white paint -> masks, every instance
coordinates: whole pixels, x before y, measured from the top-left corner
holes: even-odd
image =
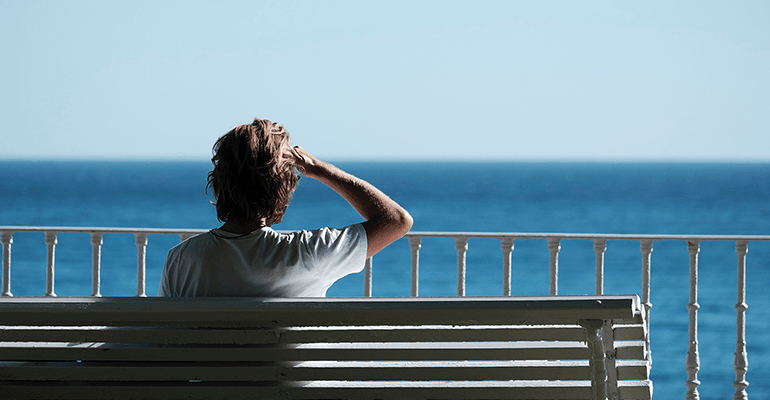
[[[748,241],[770,241],[770,236],[702,235],[619,235],[597,234],[521,233],[420,232],[411,232],[406,235],[409,241],[412,255],[412,296],[418,296],[419,280],[419,254],[421,239],[427,237],[453,238],[458,255],[458,296],[465,296],[466,255],[469,238],[493,239],[500,240],[503,254],[503,295],[512,295],[510,285],[511,255],[514,239],[545,239],[548,243],[551,272],[551,295],[558,295],[558,256],[561,240],[578,239],[588,239],[593,241],[596,258],[596,285],[597,293],[603,292],[604,256],[608,241],[621,240],[631,240],[640,242],[642,282],[640,291],[645,320],[643,328],[645,345],[644,358],[651,360],[649,319],[652,306],[650,299],[651,255],[654,241],[671,240],[687,242],[690,256],[690,300],[687,307],[690,316],[688,354],[685,367],[688,373],[688,398],[697,398],[699,359],[698,361],[697,324],[697,257],[700,241],[735,241],[738,258],[738,279],[736,312],[736,348],[734,364],[735,375],[735,399],[745,399],[748,383],[745,378],[748,370],[745,330],[745,312],[748,306],[745,301],[745,266]],[[102,234],[129,233],[136,235],[137,253],[137,297],[145,296],[145,271],[144,258],[149,235],[164,234],[177,234],[182,241],[204,230],[119,228],[21,227],[5,226],[0,228],[3,251],[3,277],[1,298],[11,298],[11,248],[14,232],[44,232],[47,249],[47,283],[45,297],[55,297],[55,249],[58,233],[84,232],[92,234],[93,258],[92,297],[99,297]],[[371,295],[371,274],[365,294]]]
[[[413,298],[298,299],[294,298],[144,298],[128,297],[0,298],[0,347],[7,362],[0,365],[0,379],[20,382],[12,390],[29,390],[24,394],[33,398],[42,381],[58,383],[68,391],[66,397],[86,397],[92,385],[65,385],[74,381],[107,386],[123,383],[128,391],[118,397],[136,397],[134,390],[143,390],[156,396],[168,387],[184,392],[191,387],[179,382],[193,382],[204,388],[212,382],[227,393],[229,382],[286,390],[294,387],[298,398],[370,398],[374,392],[377,398],[502,398],[548,398],[568,395],[606,400],[607,388],[617,388],[619,399],[650,399],[653,385],[649,380],[649,360],[645,360],[643,331],[637,329],[632,341],[614,342],[614,326],[642,325],[645,317],[637,295],[618,296],[576,296]],[[608,354],[628,362],[618,364],[619,373],[608,373]],[[441,322],[424,328],[420,323],[429,319]],[[386,334],[396,329],[405,334]],[[623,375],[622,382],[610,381]],[[542,325],[529,325],[537,319]]]

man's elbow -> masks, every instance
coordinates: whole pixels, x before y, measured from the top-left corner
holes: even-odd
[[[366,230],[368,243],[367,254],[367,258],[372,256],[387,246],[405,235],[411,228],[413,224],[413,218],[406,210],[400,208],[397,210],[391,210],[375,218],[366,221],[362,224]]]
[[[389,244],[405,235],[411,228],[414,222],[410,213],[400,206],[391,209],[377,217],[372,219],[365,224],[372,226],[372,231],[377,232],[376,235],[381,237]]]
[[[402,208],[400,208],[394,212],[390,213],[388,224],[390,225],[390,231],[394,233],[393,241],[405,235],[411,229],[414,224],[414,220],[409,212]]]
[[[400,232],[400,236],[405,235],[410,230],[413,225],[414,221],[412,217],[409,212],[402,208],[398,214],[395,223],[398,227],[398,231]]]

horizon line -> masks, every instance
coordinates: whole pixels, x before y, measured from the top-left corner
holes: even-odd
[[[633,158],[545,158],[537,158],[533,157],[523,158],[458,158],[442,157],[426,158],[392,157],[361,158],[352,157],[325,157],[321,159],[331,163],[363,162],[382,163],[481,163],[613,163],[640,163],[644,164],[661,163],[683,164],[687,163],[698,164],[755,164],[770,163],[770,158],[671,158],[667,157]],[[179,157],[6,157],[0,156],[0,162],[211,162],[205,158]]]

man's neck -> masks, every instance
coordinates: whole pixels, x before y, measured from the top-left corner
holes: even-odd
[[[256,230],[266,226],[266,218],[261,218],[259,219],[248,220],[242,219],[231,219],[226,221],[219,229],[228,232],[238,234],[245,234]]]

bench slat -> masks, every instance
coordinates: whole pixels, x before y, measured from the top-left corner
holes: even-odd
[[[369,381],[384,380],[407,381],[452,380],[463,381],[486,380],[536,380],[540,379],[557,380],[588,380],[591,372],[588,361],[515,361],[481,362],[467,361],[464,362],[306,362],[287,368],[283,368],[281,373],[287,380],[298,381],[323,380],[362,380]],[[646,365],[627,364],[621,367],[625,376],[641,376],[646,379]]]
[[[82,326],[38,326],[10,327],[0,326],[0,330],[3,334],[3,341],[12,342],[100,342],[123,343],[192,344],[242,344],[246,345],[263,344],[275,344],[279,342],[279,338],[274,329],[169,329],[138,327]]]
[[[192,384],[184,386],[156,387],[143,387],[111,385],[107,386],[82,386],[78,387],[54,385],[40,385],[8,384],[3,387],[5,399],[37,399],[46,400],[51,398],[51,393],[56,393],[57,399],[95,399],[116,400],[142,398],[184,399],[189,398],[227,398],[232,400],[262,398],[321,399],[343,398],[350,399],[417,399],[434,398],[457,399],[504,399],[517,398],[540,399],[589,399],[591,395],[590,382],[569,383],[554,381],[522,382],[493,382],[475,386],[465,382],[450,382],[437,385],[409,385],[405,383],[378,386],[368,382],[364,382],[357,386],[350,385],[320,385],[301,388],[285,387],[231,386]],[[623,398],[652,399],[652,387],[649,381],[631,384],[621,383],[618,390]]]
[[[489,342],[467,343],[356,343],[304,344],[288,346],[262,347],[130,347],[99,343],[4,343],[0,344],[4,361],[22,361],[31,360],[54,361],[88,360],[101,361],[109,360],[128,361],[152,360],[157,361],[272,361],[339,360],[365,361],[370,360],[393,360],[398,361],[421,360],[525,360],[529,359],[552,360],[587,359],[589,351],[583,342]]]
[[[12,327],[0,326],[4,341],[29,341],[52,342],[62,341],[79,342],[143,343],[178,344],[273,344],[277,343],[340,342],[379,342],[450,341],[578,341],[585,340],[585,332],[582,327],[569,325],[529,326],[510,326],[501,326],[457,327],[453,326],[424,326],[408,327],[392,326],[368,327],[364,329],[360,327],[339,327],[331,328],[323,327],[260,329],[165,329],[156,328],[95,326],[91,327],[46,326],[36,327]],[[642,325],[619,326],[615,331],[615,340],[644,340],[644,329]]]
[[[96,381],[127,382],[134,381],[143,382],[150,381],[165,382],[197,380],[214,381],[275,381],[278,374],[279,367],[276,362],[271,365],[259,365],[259,363],[215,363],[211,362],[203,363],[167,363],[135,362],[131,363],[117,362],[93,362],[89,363],[69,362],[51,362],[43,363],[25,362],[0,363],[0,381]],[[45,380],[40,379],[45,376]]]
[[[629,324],[625,325],[615,325],[614,330],[615,341],[622,340],[644,340],[646,336],[645,334],[646,330],[645,325],[641,324]]]
[[[187,398],[268,399],[284,398],[295,399],[410,399],[416,398],[473,399],[503,399],[518,398],[541,399],[589,399],[591,395],[590,381],[565,384],[561,382],[518,382],[443,382],[435,384],[428,382],[409,382],[313,382],[303,387],[286,387],[247,385],[218,385],[192,384],[161,387],[137,387],[126,385],[94,385],[76,387],[55,385],[9,385],[3,388],[7,398],[40,399],[50,399],[51,393],[56,393],[57,399],[117,399],[154,398],[181,399]]]
[[[517,361],[483,362],[468,361],[464,362],[305,362],[290,366],[270,365],[259,365],[255,363],[165,363],[161,365],[146,362],[126,363],[106,362],[85,364],[74,362],[50,363],[0,363],[0,380],[23,381],[38,381],[44,376],[46,381],[69,381],[73,380],[126,382],[131,381],[184,381],[191,380],[214,381],[267,381],[358,380],[372,381],[383,380],[410,381],[451,380],[584,380],[591,375],[588,361],[547,361],[529,362]],[[638,363],[622,366],[617,370],[628,379],[647,379],[647,366]]]
[[[107,343],[10,343],[4,342],[0,344],[4,361],[40,360],[44,361],[103,360],[140,361],[144,359],[158,361],[274,361],[335,360],[469,360],[477,359],[504,360],[553,360],[588,359],[587,346],[577,342],[490,342],[468,343],[341,343],[304,344],[270,347],[138,347],[117,346]],[[616,359],[645,359],[644,342],[632,341],[616,343]]]
[[[621,360],[644,360],[646,356],[645,343],[641,341],[627,341],[623,342],[616,342],[615,345],[616,351],[615,358]]]
[[[368,327],[364,329],[357,327],[346,327],[342,329],[313,327],[305,328],[288,328],[280,330],[280,343],[336,342],[425,342],[512,341],[586,341],[585,332],[582,327],[574,325],[525,326],[515,325],[499,325],[497,326],[483,326],[461,327],[456,326]]]
[[[469,398],[500,399],[520,398],[539,399],[590,399],[592,395],[590,381],[511,381],[507,382],[421,382],[412,384],[399,382],[332,382],[313,382],[303,387],[285,389],[290,398],[312,399],[317,398],[331,399],[336,398],[382,398],[382,389],[387,389],[389,394],[400,394],[406,398],[411,398],[417,393],[416,398],[436,398],[459,399]],[[624,398],[651,399],[652,395],[651,382],[647,381],[628,385],[624,383],[620,385],[619,392]],[[483,389],[480,394],[477,389]]]
[[[517,301],[510,298],[484,297],[465,302],[462,298],[429,298],[369,299],[353,298],[283,299],[247,298],[208,298],[205,302],[192,298],[63,298],[53,302],[38,298],[0,298],[0,322],[11,325],[100,325],[123,326],[154,324],[158,326],[174,326],[196,324],[201,326],[301,326],[376,325],[425,325],[440,324],[450,321],[466,325],[554,323],[558,321],[577,323],[582,319],[634,319],[640,316],[638,298],[630,296],[605,296],[600,300],[587,296],[544,296],[523,298]]]
[[[624,399],[652,399],[653,391],[653,386],[652,381],[648,380],[638,381],[630,380],[628,381],[618,381],[618,387],[619,395]]]
[[[650,366],[648,362],[644,360],[616,360],[617,378],[619,380],[627,381],[638,380],[646,380],[649,378]]]

